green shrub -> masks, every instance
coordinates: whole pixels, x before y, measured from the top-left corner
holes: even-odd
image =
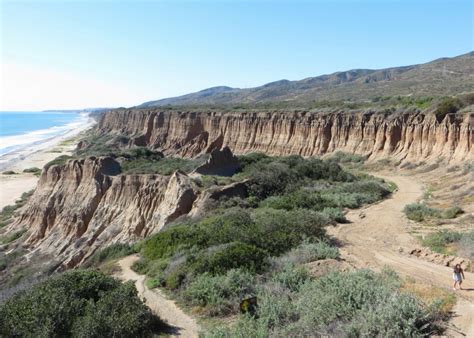
[[[350,181],[354,180],[354,176],[346,172],[335,162],[325,161],[313,158],[308,159],[304,159],[300,156],[289,156],[276,158],[262,157],[257,157],[243,165],[243,175],[249,178],[248,186],[249,194],[261,200],[270,196],[277,195],[296,190],[302,185],[305,180],[316,180],[325,179],[333,181],[342,182]]]
[[[92,257],[88,260],[86,266],[97,266],[106,261],[112,260],[127,256],[132,254],[136,251],[129,245],[124,243],[116,243],[109,246],[94,253]]]
[[[435,115],[438,122],[441,122],[447,114],[453,114],[457,112],[463,105],[461,101],[457,98],[450,97],[446,97],[439,103],[435,112]]]
[[[147,274],[149,269],[149,262],[146,260],[142,258],[134,262],[131,267],[132,270],[140,274]]]
[[[271,254],[277,256],[287,251],[301,243],[306,238],[315,239],[324,237],[325,233],[324,226],[331,222],[325,215],[316,212],[300,209],[290,211],[278,210],[267,208],[256,209],[253,215],[253,218],[256,226],[247,235],[249,242],[254,245],[265,250]]]
[[[65,164],[66,164],[67,161],[73,158],[72,156],[66,155],[62,155],[58,157],[49,162],[44,166],[44,170],[46,170],[50,167],[54,165],[58,165],[61,166]]]
[[[304,283],[306,283],[310,278],[308,273],[306,269],[302,267],[297,267],[292,264],[285,264],[281,269],[273,274],[270,281],[280,284],[284,288],[289,290],[292,292],[298,291]]]
[[[269,156],[262,153],[251,153],[244,155],[238,156],[239,164],[240,162],[240,171],[244,171],[249,167],[254,164],[259,162],[263,162],[265,160],[269,160],[270,158]]]
[[[272,196],[268,198],[261,202],[260,206],[269,208],[278,209],[291,210],[300,208],[317,210],[321,210],[324,204],[322,198],[318,193],[312,192],[306,189],[299,189],[299,190],[280,196]]]
[[[439,332],[436,322],[440,309],[427,307],[415,297],[399,291],[400,283],[396,275],[391,272],[385,272],[378,274],[365,270],[355,272],[333,273],[317,279],[309,279],[303,282],[291,283],[292,274],[287,274],[283,284],[297,285],[290,290],[267,285],[258,292],[259,305],[256,317],[243,316],[232,326],[213,329],[209,334],[210,337],[226,337],[311,336],[319,335],[356,337],[360,336],[417,337]]]
[[[452,207],[443,211],[442,216],[442,218],[448,219],[452,219],[455,218],[461,214],[465,213],[464,212],[460,207]]]
[[[329,161],[333,161],[337,163],[362,163],[365,161],[365,157],[356,154],[352,154],[346,153],[340,151],[336,151],[333,155],[329,157]]]
[[[348,222],[341,208],[327,207],[322,210],[322,214],[326,215],[328,218],[336,222],[340,223],[344,223]]]
[[[163,285],[164,280],[155,278],[151,278],[146,280],[146,284],[147,288],[152,289],[156,288]]]
[[[339,259],[339,252],[337,247],[332,246],[328,243],[322,240],[320,240],[313,242],[308,240],[304,240],[301,244],[287,252],[281,256],[272,258],[271,263],[272,267],[277,270],[286,265],[300,265],[311,262],[324,259]]]
[[[195,159],[173,158],[174,157],[167,158],[163,158],[162,155],[157,155],[157,153],[152,152],[147,155],[146,153],[142,155],[144,157],[132,157],[121,163],[122,173],[127,174],[153,174],[170,175],[179,170],[188,173],[192,171],[205,161],[201,159]]]
[[[17,293],[0,305],[0,334],[4,336],[45,337],[74,336],[78,337],[107,336],[150,336],[159,322],[137,296],[137,292],[132,282],[124,283],[95,271],[81,270],[66,273],[48,279],[27,290]]]
[[[422,241],[423,245],[428,247],[432,250],[439,253],[446,253],[446,246],[452,243],[455,243],[460,241],[462,237],[462,233],[451,231],[443,230],[438,232],[432,233],[426,236]]]
[[[14,171],[10,170],[6,171],[5,171],[1,174],[6,175],[14,175],[18,174]]]
[[[235,242],[218,249],[212,250],[211,254],[206,252],[199,255],[190,263],[193,271],[200,273],[208,272],[212,274],[222,274],[229,270],[239,268],[253,272],[261,272],[265,267],[266,263],[267,253],[263,250],[251,245],[239,242]]]
[[[254,275],[247,271],[239,270],[229,270],[223,275],[213,275],[206,273],[200,275],[188,285],[183,292],[183,297],[187,303],[195,306],[208,307],[210,315],[225,315],[233,312],[237,312],[239,303],[246,296],[255,293],[255,279]]]
[[[41,173],[41,169],[36,167],[30,167],[32,168],[27,168],[22,171],[25,173],[30,173],[37,174]]]
[[[404,212],[408,218],[408,219],[420,222],[432,217],[440,217],[440,213],[439,210],[432,208],[428,207],[423,204],[416,203],[412,204],[409,204],[404,207]]]

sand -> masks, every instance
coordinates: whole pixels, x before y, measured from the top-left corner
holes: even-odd
[[[91,118],[87,123],[63,135],[49,139],[39,144],[36,144],[28,148],[13,152],[0,157],[0,195],[0,209],[7,205],[13,204],[22,194],[35,188],[39,177],[31,173],[23,173],[24,169],[35,167],[42,169],[44,165],[60,155],[70,155],[76,146],[79,135],[93,126],[94,122]],[[13,171],[17,174],[9,175],[1,174],[6,171]]]

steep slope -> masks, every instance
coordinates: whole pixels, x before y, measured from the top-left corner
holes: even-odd
[[[451,58],[442,58],[424,64],[375,70],[365,69],[357,69],[309,78],[298,81],[279,80],[259,87],[244,89],[225,87],[215,87],[182,96],[147,102],[137,107],[142,108],[166,106],[207,105],[248,104],[276,102],[286,102],[303,103],[318,100],[365,100],[380,96],[411,95],[449,95],[474,91],[474,51],[466,54]]]
[[[111,158],[97,158],[91,157],[84,160],[71,160],[62,166],[52,166],[43,172],[33,195],[14,222],[8,227],[11,232],[25,227],[29,234],[25,244],[32,250],[31,255],[36,253],[50,254],[62,261],[66,267],[72,267],[83,261],[98,248],[118,241],[125,242],[135,241],[159,230],[166,224],[190,211],[196,196],[188,176],[176,171],[172,176],[150,175],[119,175],[119,164]]]
[[[130,137],[130,145],[146,146],[154,149],[158,149],[168,154],[191,157],[227,146],[235,153],[263,152],[272,155],[298,154],[304,156],[320,155],[338,150],[365,155],[372,159],[389,157],[400,160],[444,159],[450,161],[460,161],[474,157],[472,146],[474,142],[474,113],[468,111],[457,114],[449,114],[439,121],[432,115],[413,110],[397,111],[340,111],[334,110],[287,112],[278,111],[270,112],[175,112],[169,111],[124,109],[105,113],[97,125],[97,133],[126,135]]]

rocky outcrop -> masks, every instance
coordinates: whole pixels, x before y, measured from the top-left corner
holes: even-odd
[[[120,165],[112,158],[96,158],[92,157],[84,160],[71,160],[62,166],[53,166],[43,171],[36,190],[28,203],[9,227],[11,231],[27,227],[29,236],[25,243],[34,253],[51,254],[63,262],[65,267],[73,267],[83,261],[97,249],[115,242],[132,242],[158,231],[166,224],[191,210],[196,196],[189,178],[185,173],[175,172],[172,176],[152,175],[119,175]]]
[[[194,170],[194,173],[205,175],[231,176],[236,173],[239,168],[240,168],[240,164],[237,158],[227,146],[222,149],[214,149],[211,153],[209,158],[206,163],[205,163]]]
[[[436,264],[443,265],[449,267],[453,267],[459,264],[465,271],[472,272],[474,271],[474,267],[473,263],[470,259],[448,255],[438,253],[434,252],[427,248],[416,248],[408,252],[409,256],[414,256],[419,258]]]
[[[199,217],[204,215],[206,211],[207,211],[214,206],[216,202],[224,198],[233,198],[235,197],[244,198],[248,196],[247,181],[243,180],[245,181],[232,183],[228,185],[220,187],[214,187],[204,191],[200,194],[194,203],[192,209],[187,216],[194,217]]]
[[[443,158],[448,161],[462,161],[468,158],[474,158],[474,113],[467,112],[447,115],[439,122],[434,115],[415,111],[356,111],[280,112],[183,112],[137,109],[124,109],[107,112],[103,115],[97,127],[97,133],[125,134],[131,137],[130,145],[139,145],[162,150],[165,154],[191,157],[227,146],[235,153],[263,152],[270,155],[280,155],[297,154],[304,156],[320,155],[336,151],[361,154],[373,159],[389,157],[393,159],[419,161],[427,159],[437,160]]]

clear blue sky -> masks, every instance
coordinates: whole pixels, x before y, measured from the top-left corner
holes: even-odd
[[[179,95],[213,86],[251,87],[284,78],[292,80],[355,68],[378,68],[426,62],[441,57],[458,55],[473,50],[473,8],[471,0],[455,0],[357,1],[353,0],[297,1],[69,1],[1,1],[2,109],[36,109],[99,106],[129,106],[153,99]]]

